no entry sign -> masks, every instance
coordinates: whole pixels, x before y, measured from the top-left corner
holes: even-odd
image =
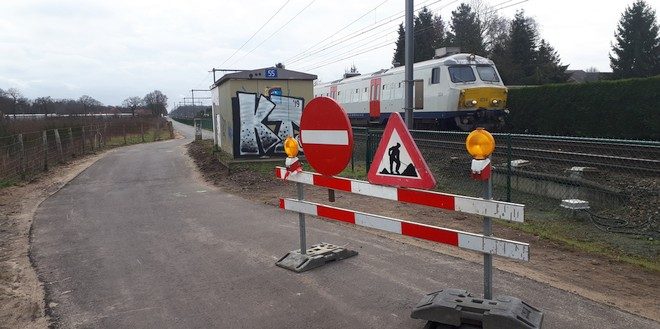
[[[317,97],[308,103],[303,110],[300,125],[300,139],[307,161],[319,173],[332,176],[340,173],[347,165],[351,158],[353,146],[353,134],[351,124],[345,111],[336,101],[328,97]]]

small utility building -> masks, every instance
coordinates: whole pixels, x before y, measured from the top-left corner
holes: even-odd
[[[280,68],[271,67],[260,69],[241,71],[224,75],[211,86],[214,142],[220,149],[236,158],[283,156],[283,141],[289,136],[297,136],[299,132],[300,117],[305,104],[313,98],[313,82],[318,76]]]

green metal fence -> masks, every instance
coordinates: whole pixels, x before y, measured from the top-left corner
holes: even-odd
[[[495,199],[526,204],[526,211],[534,220],[562,221],[567,219],[566,225],[582,223],[587,234],[606,235],[615,232],[632,238],[620,243],[632,248],[644,248],[649,239],[660,239],[657,222],[659,210],[660,187],[657,182],[660,175],[660,142],[529,135],[495,133],[496,149],[491,158],[493,165],[493,193]],[[411,134],[437,181],[437,191],[480,197],[482,192],[482,184],[470,178],[471,158],[465,148],[466,132],[426,131],[412,130]],[[354,151],[352,168],[364,168],[364,172],[368,172],[382,135],[382,130],[355,127],[354,132]],[[577,199],[588,201],[591,208],[588,212],[574,213],[559,206],[564,199]],[[658,256],[658,247],[649,252]]]
[[[213,131],[213,122],[211,118],[199,118],[200,121],[201,119],[202,125],[202,129]],[[194,120],[196,119],[176,118],[171,118],[176,121],[187,125],[194,126]]]

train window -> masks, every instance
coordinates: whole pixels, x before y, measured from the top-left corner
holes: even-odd
[[[456,65],[448,68],[452,83],[453,82],[472,82],[476,80],[472,67],[467,65]]]
[[[432,72],[431,84],[438,84],[440,81],[440,68],[434,68],[433,67]]]
[[[491,82],[499,82],[500,80],[494,68],[490,65],[477,65],[476,67],[478,75],[482,81]]]
[[[365,87],[364,90],[365,94],[367,91],[367,87]]]

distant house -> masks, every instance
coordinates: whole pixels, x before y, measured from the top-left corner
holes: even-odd
[[[612,72],[589,72],[582,70],[565,70],[569,77],[567,82],[572,83],[578,83],[593,82],[601,80],[606,80],[610,79]]]

